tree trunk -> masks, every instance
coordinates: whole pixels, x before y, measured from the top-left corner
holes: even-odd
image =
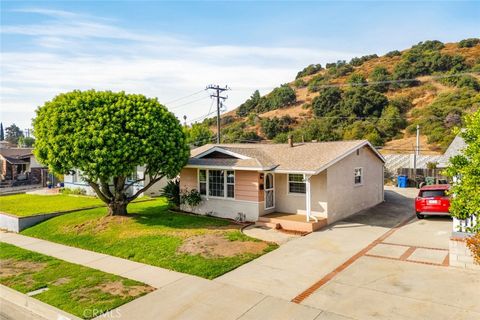
[[[127,215],[127,208],[128,202],[120,201],[122,202],[113,201],[115,202],[110,202],[108,205],[108,215],[111,216],[122,216]]]

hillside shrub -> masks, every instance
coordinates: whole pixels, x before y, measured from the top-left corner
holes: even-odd
[[[379,117],[383,109],[388,103],[387,97],[380,93],[370,88],[362,87],[352,87],[345,91],[342,101],[341,105],[342,113],[346,115],[355,115],[358,117]]]
[[[366,55],[359,58],[360,57],[356,57],[352,58],[349,64],[353,66],[360,66],[367,61],[376,58],[378,58],[378,55],[376,54],[372,54],[370,55]]]
[[[272,139],[280,133],[288,132],[291,125],[295,122],[294,119],[287,115],[280,118],[276,117],[270,118],[272,119],[266,118],[261,120],[261,132],[265,135],[267,139]]]
[[[385,55],[387,57],[391,57],[389,58],[396,56],[400,56],[402,55],[400,51],[396,50],[392,50],[394,51],[387,52]]]
[[[414,132],[417,124],[421,127],[422,134],[427,135],[427,142],[433,144],[437,144],[441,147],[446,149],[455,136],[454,127],[449,123],[454,120],[460,127],[464,122],[458,123],[458,119],[462,119],[465,114],[470,110],[476,110],[480,108],[480,93],[468,88],[462,88],[452,92],[441,93],[429,106],[415,111],[411,114],[418,119],[411,124],[407,129],[408,132]]]
[[[313,99],[312,104],[313,111],[315,116],[320,117],[327,115],[330,112],[336,109],[340,109],[340,104],[342,100],[342,91],[337,87],[328,87],[320,90],[318,96]]]
[[[468,48],[473,47],[479,44],[480,44],[480,39],[478,38],[469,38],[467,39],[462,40],[458,43],[458,47],[461,48]]]
[[[328,84],[329,77],[325,75],[317,75],[313,77],[312,78],[308,84],[308,91],[313,92],[318,92],[320,89]]]
[[[261,97],[259,92],[257,89],[251,96],[251,97],[238,107],[237,111],[237,115],[243,117],[247,116],[249,113],[254,111],[260,101]]]
[[[297,73],[296,78],[297,79],[298,79],[305,76],[311,75],[317,73],[323,69],[321,65],[322,64],[311,64],[309,65]]]
[[[387,82],[391,80],[391,76],[390,74],[386,68],[381,66],[376,66],[370,74],[369,77],[371,81],[375,83],[371,84],[371,88],[379,92],[387,92],[390,86],[390,83]]]

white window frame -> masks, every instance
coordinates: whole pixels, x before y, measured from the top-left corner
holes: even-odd
[[[364,183],[364,168],[362,167],[357,167],[355,168],[354,169],[354,186],[362,186]],[[360,181],[358,184],[356,181],[357,174],[357,170],[361,171],[360,172]]]
[[[236,181],[236,171],[232,169],[208,169],[198,168],[197,171],[197,189],[200,193],[200,170],[204,170],[206,173],[206,181],[201,183],[206,183],[206,194],[201,196],[206,198],[221,199],[235,199],[236,191],[235,183]],[[224,180],[224,195],[223,197],[217,196],[213,196],[209,195],[209,182],[210,170],[218,171],[222,171],[223,172]],[[234,176],[234,182],[232,183],[228,183],[227,180],[227,172],[230,172],[229,171],[233,172]],[[228,197],[228,185],[233,185],[234,190],[233,188],[234,196],[232,197]]]
[[[288,173],[287,176],[287,194],[290,195],[301,196],[305,196],[306,194],[306,187],[305,174],[295,173]],[[305,184],[305,193],[293,192],[290,191],[290,175],[302,175],[303,177],[302,182],[294,181],[292,182],[295,183],[301,183]]]
[[[197,187],[200,194],[201,191],[200,184],[203,183],[205,184],[205,194],[201,194],[201,196],[207,196],[208,194],[208,170],[206,169],[198,169],[197,174]],[[205,171],[205,181],[200,181],[200,171]]]

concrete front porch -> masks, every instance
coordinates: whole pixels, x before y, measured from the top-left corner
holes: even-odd
[[[275,229],[281,229],[290,231],[307,232],[312,232],[317,230],[327,225],[327,219],[318,217],[318,222],[313,220],[313,218],[307,222],[305,215],[289,213],[274,212],[260,217],[256,224],[256,225],[268,227]]]

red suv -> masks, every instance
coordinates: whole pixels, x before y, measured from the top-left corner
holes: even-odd
[[[415,200],[415,208],[416,214],[419,219],[423,219],[427,215],[450,215],[449,211],[450,203],[450,197],[446,193],[450,186],[446,184],[444,185],[433,185],[425,186],[421,188],[418,195]]]

